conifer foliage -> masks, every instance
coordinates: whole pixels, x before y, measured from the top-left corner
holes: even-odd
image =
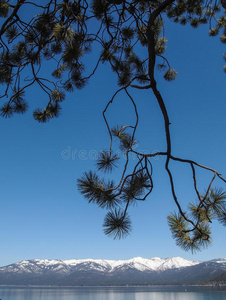
[[[84,88],[101,63],[108,64],[117,78],[119,88],[106,105],[103,115],[110,138],[110,148],[100,153],[97,163],[97,172],[88,171],[78,181],[78,188],[88,201],[108,210],[103,226],[106,234],[120,239],[130,233],[132,226],[128,213],[130,205],[148,199],[153,189],[153,171],[152,158],[159,156],[165,158],[165,169],[168,174],[173,198],[179,212],[168,215],[168,223],[177,245],[186,250],[200,250],[211,242],[211,233],[210,224],[214,218],[226,226],[226,195],[224,191],[212,186],[217,177],[225,183],[225,179],[214,169],[201,165],[194,161],[173,156],[171,150],[170,120],[161,93],[158,89],[155,74],[159,71],[167,82],[176,79],[177,73],[165,55],[167,39],[165,35],[165,22],[169,19],[183,26],[187,24],[195,28],[206,23],[210,36],[220,36],[221,43],[226,43],[226,31],[225,0],[199,0],[61,0],[45,0],[39,1],[29,0],[0,0],[0,74],[1,92],[0,115],[7,118],[16,113],[21,114],[28,110],[28,99],[26,99],[26,90],[33,86],[39,87],[46,96],[46,107],[38,107],[33,113],[34,119],[43,123],[60,115],[61,106],[67,92],[72,92],[76,89]],[[164,119],[166,143],[166,151],[144,154],[136,150],[135,136],[140,117],[132,95],[134,90],[150,90],[155,97]],[[174,180],[169,165],[172,161],[190,165],[193,176],[194,188],[197,198],[197,202],[189,204],[186,213],[182,208],[176,194]],[[135,124],[125,124],[110,129],[106,114],[117,95],[124,92],[133,105],[136,118]],[[112,180],[102,179],[98,172],[110,173],[122,163],[112,149],[116,139],[126,158],[120,180],[116,183]],[[203,195],[198,191],[196,169],[203,169],[212,174],[212,178]],[[93,55],[93,49],[100,52],[92,70],[85,65],[85,57]],[[131,153],[137,157],[132,170],[128,166],[131,161]],[[53,69],[50,74],[46,73],[45,65]]]

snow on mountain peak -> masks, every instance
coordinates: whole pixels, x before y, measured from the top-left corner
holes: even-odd
[[[153,271],[164,270],[176,268],[180,268],[194,265],[200,263],[184,259],[180,257],[161,259],[163,258],[155,257],[150,259],[139,257],[135,257],[127,260],[115,260],[93,259],[80,259],[64,260],[60,262],[68,267],[73,266],[77,266],[77,268],[80,264],[82,269],[85,266],[91,269],[96,269],[100,271],[105,271],[112,272],[118,269],[125,269],[132,268],[136,269],[140,271],[147,271],[145,270]]]
[[[156,271],[161,270],[161,271],[169,269],[180,268],[190,266],[192,266],[200,263],[200,262],[188,260],[184,259],[180,257],[175,257],[163,259],[158,257],[150,258],[152,259],[147,259],[139,257],[135,257],[135,258],[123,262],[128,264],[128,263],[133,267],[141,271],[149,270],[152,271]]]
[[[26,260],[1,268],[4,269],[13,270],[18,273],[25,272],[34,272],[37,274],[42,273],[44,270],[49,271],[53,271],[59,273],[69,274],[72,270],[91,270],[103,272],[115,272],[123,270],[131,269],[135,269],[139,271],[164,271],[170,269],[181,268],[195,265],[201,263],[196,261],[187,260],[180,257],[171,257],[164,259],[158,257],[154,257],[150,259],[139,257],[135,257],[127,260],[115,260],[93,259],[81,259],[59,260],[36,259],[30,260]]]
[[[170,258],[166,258],[159,268],[160,270],[164,270],[178,268],[186,267],[195,265],[201,263],[197,261],[193,261],[189,260],[179,257],[168,257]]]

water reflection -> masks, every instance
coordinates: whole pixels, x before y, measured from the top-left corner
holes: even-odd
[[[182,300],[226,300],[226,289],[216,289],[214,290],[210,288],[190,288],[186,291],[184,287],[144,287],[123,287],[119,288],[115,287],[112,288],[108,287],[100,287],[54,288],[18,288],[0,287],[0,298],[3,300]]]
[[[195,293],[190,293],[182,292],[184,293],[172,292],[155,292],[151,293],[143,293],[135,294],[135,296],[134,300],[183,300],[199,300],[203,299],[202,295]]]

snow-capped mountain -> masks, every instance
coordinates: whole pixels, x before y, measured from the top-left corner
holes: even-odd
[[[52,285],[114,285],[137,284],[174,284],[195,283],[212,280],[216,277],[226,274],[226,259],[219,259],[203,262],[193,261],[178,257],[173,257],[164,259],[157,257],[147,259],[138,257],[127,260],[113,260],[91,259],[52,260],[44,260],[40,259],[26,260],[0,268],[0,284],[16,284]]]
[[[83,259],[61,260],[44,260],[38,259],[30,260],[26,260],[7,266],[0,268],[0,272],[29,273],[37,274],[41,274],[45,271],[53,271],[60,274],[69,274],[74,271],[92,271],[105,272],[112,273],[119,270],[123,270],[132,269],[140,271],[164,271],[170,269],[182,268],[199,264],[200,262],[188,260],[184,259],[180,257],[175,257],[163,259],[158,257],[155,257],[151,259],[147,259],[140,257],[136,257],[128,260],[112,260],[90,259]]]

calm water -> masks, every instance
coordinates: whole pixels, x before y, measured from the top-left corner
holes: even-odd
[[[0,287],[0,299],[3,300],[226,300],[226,288],[220,288],[216,289],[210,288],[186,287],[87,287],[65,288],[30,288]]]

